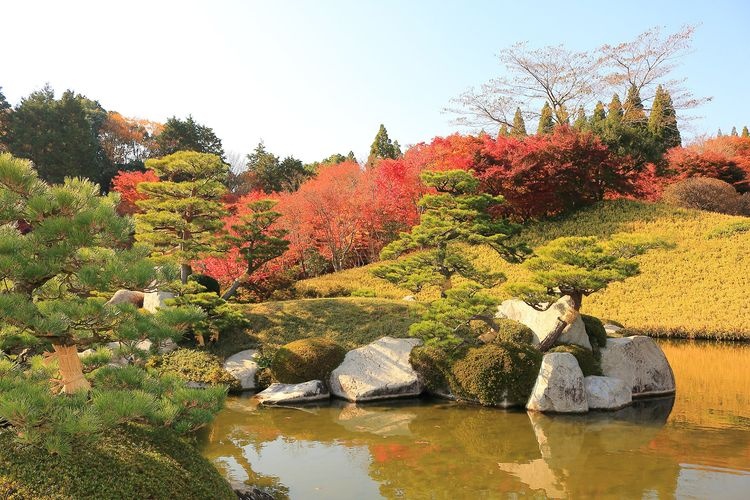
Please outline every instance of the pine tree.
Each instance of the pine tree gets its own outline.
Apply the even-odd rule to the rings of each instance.
[[[602,101],[598,101],[595,107],[591,118],[590,123],[592,129],[597,130],[602,126],[606,119],[606,113],[604,105]]]
[[[508,127],[507,124],[503,123],[500,127],[498,133],[498,137],[505,137],[510,136],[510,132]]]
[[[401,156],[400,148],[397,142],[394,144],[389,137],[385,126],[381,124],[373,142],[371,146],[369,155],[366,164],[367,167],[373,167],[379,159],[395,159]]]
[[[583,298],[605,288],[610,284],[638,274],[639,270],[638,263],[632,258],[651,249],[665,246],[664,241],[650,240],[630,235],[603,242],[594,237],[564,237],[556,239],[535,251],[535,255],[522,264],[531,272],[531,281],[526,283],[513,283],[507,287],[510,293],[521,298],[535,309],[545,310],[560,296],[570,296],[573,310],[558,320],[558,325],[555,331],[542,341],[540,348],[543,352],[552,347],[567,326],[575,321],[579,314]]]
[[[637,87],[631,84],[628,91],[623,107],[624,112],[623,116],[623,120],[625,123],[637,125],[646,125],[646,117],[643,104]]]
[[[587,129],[589,124],[583,106],[579,106],[573,126],[576,130],[583,131]],[[603,107],[602,110],[603,112]]]
[[[750,137],[750,131],[748,131],[748,127],[746,126],[744,126],[741,133],[741,137],[746,138]]]
[[[155,139],[156,147],[154,156],[165,156],[180,151],[191,151],[216,155],[224,160],[225,154],[221,141],[211,128],[197,123],[190,114],[184,121],[173,116],[167,120],[162,131]]]
[[[350,151],[347,155],[345,160],[353,163],[358,163],[358,161],[353,151]]]
[[[525,137],[527,134],[524,118],[523,117],[520,108],[517,108],[514,117],[513,122],[513,126],[509,134],[516,137]]]
[[[277,202],[272,200],[258,200],[247,205],[248,212],[239,217],[238,223],[232,225],[229,231],[222,238],[225,245],[229,248],[237,248],[245,263],[246,267],[242,275],[237,278],[221,298],[227,300],[233,296],[243,280],[247,278],[260,269],[263,265],[281,255],[289,248],[289,241],[284,239],[288,231],[272,227],[281,214],[272,210]]]
[[[143,182],[138,185],[138,191],[146,195],[146,199],[136,202],[145,213],[136,215],[136,240],[151,245],[154,255],[163,260],[172,260],[180,264],[180,280],[184,285],[192,271],[190,263],[200,257],[214,253],[213,236],[223,225],[222,216],[226,213],[221,199],[226,192],[225,184],[229,167],[216,155],[186,151],[181,151],[159,159],[151,159],[146,162],[146,167],[154,171],[159,178],[159,182]]]
[[[717,137],[723,137],[724,133],[723,135],[722,131],[720,127],[717,131]]]
[[[730,136],[734,137],[738,137],[739,135],[735,126],[733,126],[730,133]]]
[[[676,112],[672,103],[671,97],[668,92],[662,86],[658,86],[656,92],[649,118],[648,125],[648,129],[660,145],[662,151],[681,145],[681,136],[677,125]]]
[[[606,120],[610,126],[615,126],[619,125],[622,121],[623,115],[623,110],[621,102],[619,96],[615,93],[612,98],[608,107]]]
[[[554,117],[556,118],[558,125],[570,125],[570,115],[567,109],[564,105],[558,105],[555,109]]]
[[[538,135],[548,134],[551,133],[554,126],[552,109],[547,101],[545,103],[541,111],[537,132]]]
[[[473,320],[484,321],[490,328],[497,329],[493,322],[496,300],[481,291],[485,288],[494,286],[504,279],[503,274],[479,269],[467,256],[460,244],[485,244],[508,260],[519,261],[527,252],[526,246],[509,244],[508,238],[519,231],[520,227],[490,215],[490,210],[501,202],[502,198],[479,192],[479,182],[472,173],[461,170],[440,171],[425,171],[422,175],[423,184],[436,189],[437,193],[424,195],[419,203],[422,210],[419,224],[413,227],[410,233],[402,233],[401,237],[384,248],[380,258],[392,259],[417,249],[427,250],[378,267],[373,272],[376,276],[416,292],[429,285],[440,287],[441,298],[431,304],[422,321],[412,326],[410,334],[424,338],[427,342],[448,345],[460,344],[463,335],[468,335],[468,323]],[[465,280],[463,285],[454,287],[454,280],[459,276]]]

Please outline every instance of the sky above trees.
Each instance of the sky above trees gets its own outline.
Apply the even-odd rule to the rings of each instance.
[[[713,100],[691,113],[696,119],[680,125],[685,137],[745,126],[750,120],[745,91],[749,78],[744,35],[750,16],[750,5],[743,1],[683,2],[627,1],[604,8],[601,2],[474,2],[380,1],[263,2],[213,1],[148,2],[135,0],[122,5],[85,1],[49,2],[28,0],[0,6],[0,42],[5,47],[0,84],[11,105],[48,82],[59,94],[69,87],[124,115],[164,122],[171,116],[188,117],[213,128],[228,152],[247,153],[262,139],[270,151],[311,161],[351,149],[363,161],[379,125],[384,122],[391,137],[406,146],[455,131],[451,115],[441,112],[457,94],[501,74],[502,68],[496,56],[500,49],[524,40],[534,47],[561,44],[576,51],[629,40],[652,26],[664,26],[666,31],[676,31],[684,24],[699,24],[692,47],[676,74],[688,78],[687,85],[698,96],[713,96]]]

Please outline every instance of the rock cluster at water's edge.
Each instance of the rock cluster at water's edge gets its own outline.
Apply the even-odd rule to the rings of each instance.
[[[224,362],[223,366],[226,371],[239,381],[242,390],[248,390],[255,389],[256,385],[255,381],[255,377],[259,367],[257,360],[259,356],[259,352],[254,349],[247,349],[239,352],[227,358]]]
[[[304,403],[329,399],[330,395],[322,381],[318,380],[314,380],[296,384],[288,384],[274,383],[264,390],[254,396],[260,403],[265,405],[294,404]]]
[[[527,409],[533,411],[563,413],[585,413],[589,409],[587,401],[583,374],[576,359],[571,353],[548,353],[543,357],[540,372],[526,406]]]
[[[566,312],[572,308],[572,299],[566,296],[561,298],[545,311],[538,311],[519,299],[512,299],[506,300],[499,306],[496,316],[510,319],[522,323],[532,330],[534,334],[534,345],[538,345],[557,328],[558,318],[565,316]],[[591,350],[591,345],[582,319],[579,314],[575,321],[568,326],[558,340],[557,344],[576,344]]]

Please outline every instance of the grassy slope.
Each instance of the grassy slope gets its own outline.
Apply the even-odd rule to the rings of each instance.
[[[748,218],[629,201],[603,203],[559,220],[533,224],[521,236],[534,247],[558,237],[571,235],[607,237],[616,233],[638,233],[665,238],[676,245],[674,249],[653,251],[639,258],[641,274],[593,295],[584,301],[584,311],[604,318],[616,319],[629,327],[657,335],[691,337],[750,339],[750,303],[747,299],[750,286],[750,232],[709,239],[707,233]],[[370,271],[372,265],[300,282],[300,291],[311,290],[325,296],[335,289],[368,289],[383,298],[399,299],[409,292],[372,277]],[[523,278],[525,269],[505,263],[488,249],[479,247],[467,249],[481,266],[504,269],[510,282]],[[500,298],[508,298],[503,286],[492,290]],[[418,294],[417,299],[429,299],[435,292],[428,290]]]
[[[250,321],[249,336],[240,333],[230,334],[224,337],[215,349],[217,354],[225,356],[242,349],[252,347],[258,342],[273,349],[300,338],[323,336],[335,341],[348,349],[352,349],[387,335],[396,336],[405,336],[409,325],[417,318],[419,305],[412,303],[391,299],[346,297],[340,298],[307,299],[253,304],[247,306],[247,315]]]

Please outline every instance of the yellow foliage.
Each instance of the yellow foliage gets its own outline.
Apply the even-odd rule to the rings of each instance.
[[[606,238],[619,233],[637,234],[664,239],[674,244],[674,248],[653,250],[638,258],[642,274],[611,286],[585,299],[583,305],[584,312],[602,318],[617,320],[628,327],[651,335],[698,338],[750,339],[750,237],[745,233],[729,233],[722,237],[715,236],[716,230],[749,219],[744,217],[677,208],[665,205],[622,200],[605,202],[557,220],[530,224],[519,237],[535,248],[561,236],[595,236]],[[300,288],[326,295],[335,290],[369,289],[382,298],[399,299],[411,293],[370,275],[374,264],[300,282]],[[487,247],[467,247],[466,251],[479,266],[505,272],[509,282],[525,280],[527,272],[521,266],[509,264]],[[425,290],[415,296],[419,300],[428,300],[436,295],[436,290]],[[491,292],[500,299],[509,298],[502,284]]]

